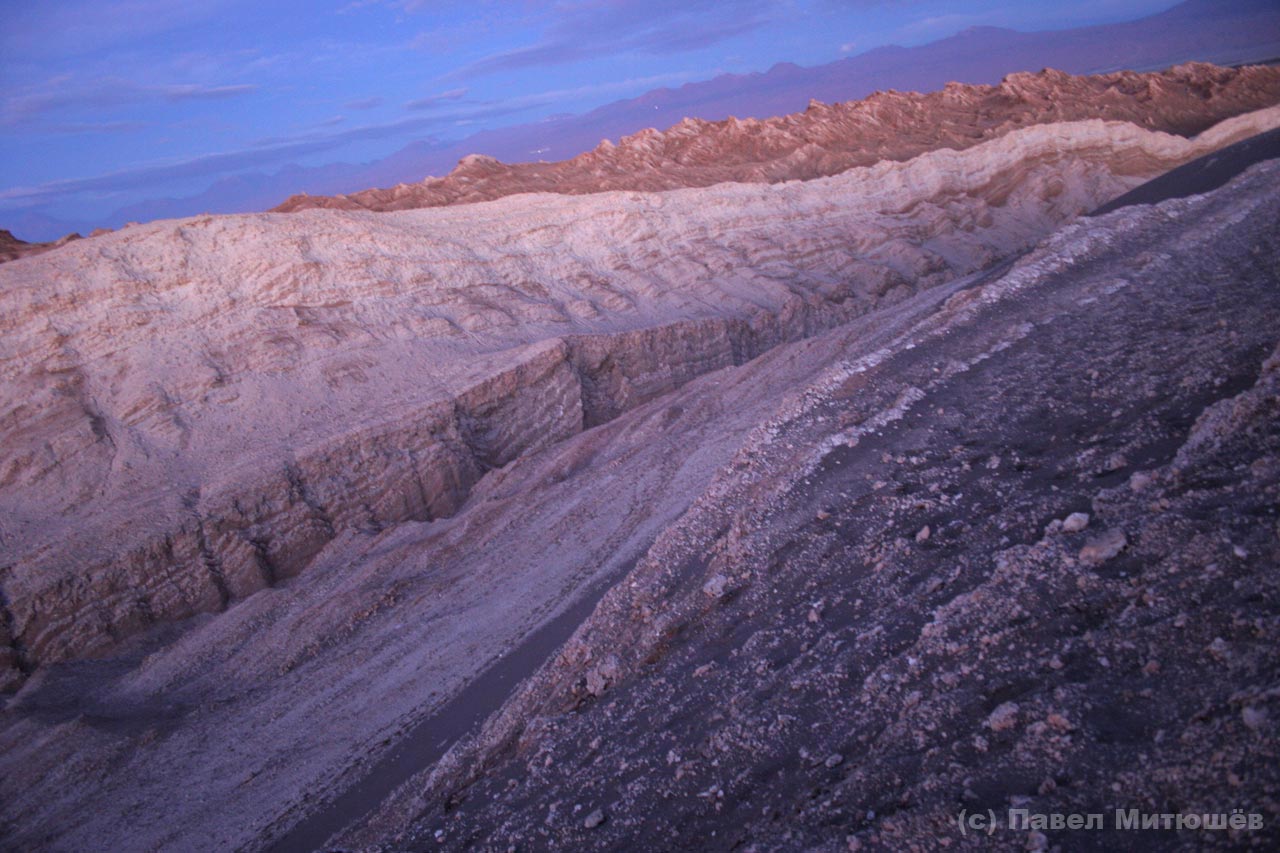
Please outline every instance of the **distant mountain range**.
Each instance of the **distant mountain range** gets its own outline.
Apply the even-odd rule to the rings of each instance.
[[[151,199],[123,207],[98,222],[71,222],[53,219],[36,208],[11,217],[3,224],[25,239],[52,240],[68,232],[205,213],[232,213],[265,210],[300,192],[328,195],[421,180],[430,175],[445,175],[467,154],[482,154],[507,162],[566,159],[593,148],[603,139],[616,139],[648,127],[665,128],[688,116],[710,120],[781,115],[803,109],[810,99],[828,102],[854,100],[881,89],[931,91],[951,82],[994,83],[1010,72],[1050,67],[1077,74],[1127,69],[1150,70],[1197,59],[1226,65],[1280,58],[1280,5],[1270,0],[1189,0],[1167,11],[1131,22],[1066,30],[1028,33],[993,27],[975,27],[954,36],[917,47],[884,46],[850,58],[808,68],[782,62],[765,72],[721,75],[711,80],[655,90],[584,113],[477,133],[455,143],[416,142],[383,159],[363,164],[334,163],[318,167],[289,165],[273,173],[242,174],[221,179],[195,197]]]

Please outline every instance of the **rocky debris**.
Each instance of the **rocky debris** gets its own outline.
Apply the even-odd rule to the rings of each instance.
[[[803,338],[1005,258],[1146,176],[1280,121],[1280,107],[1230,119],[1190,141],[1120,123],[1094,121],[1020,129],[962,151],[943,150],[807,183],[721,186],[656,195],[508,199],[503,205],[399,212],[392,216],[337,212],[191,219],[131,228],[0,269],[3,384],[11,406],[0,419],[0,578],[6,596],[10,686],[44,663],[97,654],[155,625],[214,611],[296,576],[340,536],[453,516],[485,474],[669,392],[697,376],[744,362],[781,343]]]
[[[563,656],[550,663],[449,760],[413,782],[412,808],[380,815],[345,837],[377,849],[411,849],[438,827],[447,827],[452,849],[657,847],[664,849],[968,849],[954,822],[959,811],[1155,812],[1267,814],[1280,795],[1274,715],[1280,592],[1274,573],[1280,500],[1280,341],[1269,318],[1279,309],[1280,164],[1269,162],[1211,195],[1114,213],[1095,226],[1067,228],[1001,278],[955,294],[893,341],[822,336],[806,346],[825,368],[784,402],[678,522],[670,526],[578,631],[573,646],[617,653],[623,672],[604,700],[568,701],[579,665]],[[1045,523],[1085,503],[1107,562],[1083,567],[1073,537],[1042,535]],[[543,802],[573,797],[610,802],[610,822],[584,835],[578,822],[542,821]],[[999,830],[982,845],[1069,849],[1079,838],[1066,830]],[[711,566],[749,580],[726,605],[708,608],[699,586]],[[1197,835],[1193,843],[1221,848],[1276,843],[1274,827],[1250,834]],[[1142,490],[1131,489],[1129,469],[1105,470],[1116,453],[1152,476]],[[1104,827],[1088,843],[1121,846],[1135,836]],[[1104,381],[1065,368],[1081,360],[1097,366]],[[924,544],[909,540],[927,522],[935,532]],[[806,618],[822,597],[822,619]]]
[[[878,92],[864,100],[827,105],[814,102],[802,113],[762,120],[731,118],[717,122],[686,119],[664,131],[648,129],[562,162],[509,164],[477,155],[463,158],[449,176],[337,196],[294,195],[275,209],[284,212],[318,208],[385,211],[468,203],[533,192],[581,194],[614,190],[649,191],[714,185],[725,181],[770,183],[817,178],[884,161],[905,161],[929,150],[966,148],[1031,125],[1093,118],[1131,122],[1147,129],[1190,136],[1228,117],[1280,103],[1280,68],[1259,66],[1231,69],[1190,62],[1162,72],[1072,76],[1056,70],[1010,74],[997,86],[950,84],[936,93]]]

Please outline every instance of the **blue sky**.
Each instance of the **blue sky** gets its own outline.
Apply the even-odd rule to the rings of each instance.
[[[287,163],[361,162],[385,155],[416,139],[456,139],[482,130],[585,109],[653,89],[734,72],[763,70],[782,60],[811,66],[887,44],[915,45],[977,25],[1051,29],[1131,19],[1170,7],[1175,0],[1082,0],[1070,3],[1023,0],[899,0],[879,3],[856,0],[561,0],[550,2],[471,0],[337,0],[333,2],[272,2],[268,0],[0,0],[0,217],[5,209],[44,203],[54,214],[108,209],[144,195],[192,195],[223,175],[276,169]]]

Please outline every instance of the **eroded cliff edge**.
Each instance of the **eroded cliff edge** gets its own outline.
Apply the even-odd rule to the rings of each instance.
[[[711,369],[730,365],[1015,253],[1083,211],[1187,159],[1277,123],[1275,108],[1230,120],[1191,140],[1098,120],[1019,130],[962,152],[945,150],[801,184],[724,186],[659,194],[515,198],[501,204],[404,212],[391,217],[333,211],[161,222],[4,266],[0,273],[5,310],[3,378],[11,405],[0,417],[3,575],[10,683],[43,662],[74,658],[111,645],[153,624],[216,609],[297,573],[336,534],[452,515],[483,473],[611,417]]]
[[[1262,66],[1228,69],[1202,63],[1189,63],[1161,72],[1074,76],[1050,69],[1011,74],[996,86],[951,84],[937,93],[881,92],[861,100],[828,105],[814,102],[806,112],[760,120],[685,120],[664,131],[647,129],[564,161],[506,164],[485,156],[465,157],[451,175],[337,196],[294,195],[275,209],[284,212],[318,208],[387,211],[470,203],[530,192],[581,194],[615,190],[651,191],[707,186],[726,181],[772,183],[828,176],[884,160],[903,161],[939,148],[961,150],[1033,125],[1093,119],[1131,122],[1147,129],[1190,136],[1236,114],[1270,106],[1280,101],[1280,68]]]
[[[601,422],[709,370],[742,362],[781,342],[795,340],[1022,250],[1070,218],[1179,163],[1278,123],[1275,108],[1226,121],[1191,141],[1117,122],[1079,122],[1026,128],[964,151],[939,150],[902,164],[888,162],[801,184],[724,186],[666,193],[514,198],[495,205],[401,212],[392,217],[333,211],[175,221],[110,235],[0,268],[4,323],[3,379],[11,405],[0,417],[0,545],[10,684],[43,662],[72,659],[110,646],[150,625],[216,609],[299,572],[335,535],[452,515],[484,472]]]

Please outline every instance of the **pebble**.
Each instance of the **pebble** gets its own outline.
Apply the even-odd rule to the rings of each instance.
[[[584,819],[583,826],[588,829],[593,829],[604,823],[606,818],[604,812],[600,809],[595,809]]]
[[[1090,520],[1089,514],[1080,512],[1073,512],[1063,521],[1062,528],[1065,533],[1075,533],[1085,529],[1088,525]]]
[[[931,534],[930,526],[926,525],[917,532],[914,540],[919,543],[927,541]]]
[[[1131,475],[1129,482],[1130,489],[1135,492],[1141,491],[1148,487],[1154,480],[1154,476],[1147,472],[1136,472]]]
[[[1006,730],[1016,726],[1019,708],[1016,703],[1007,702],[998,706],[990,715],[987,722],[990,729],[997,732]]]
[[[1265,710],[1251,706],[1247,706],[1242,709],[1242,718],[1245,725],[1252,730],[1256,730],[1262,727],[1265,723],[1267,719],[1267,714]]]
[[[708,596],[714,598],[720,598],[724,596],[728,586],[728,580],[724,574],[716,574],[705,583],[702,590]]]
[[[844,757],[836,752],[826,758],[824,765],[828,768],[834,768],[840,765],[844,761]]]
[[[1127,546],[1127,539],[1123,531],[1116,529],[1111,529],[1088,541],[1079,553],[1079,560],[1086,565],[1098,565],[1107,561],[1119,554]]]

